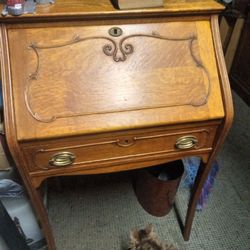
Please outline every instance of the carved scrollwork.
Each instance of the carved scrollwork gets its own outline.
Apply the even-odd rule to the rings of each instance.
[[[114,61],[117,62],[123,62],[127,59],[127,55],[132,54],[134,52],[134,48],[131,44],[127,44],[123,45],[120,41],[119,45],[119,49],[122,55],[123,56],[118,56],[118,48],[116,43],[115,46],[111,46],[114,44],[108,44],[104,45],[103,50],[104,54],[108,56],[112,56]]]
[[[46,123],[52,122],[60,118],[72,117],[86,115],[81,113],[68,114],[56,115],[49,117],[41,117],[38,113],[33,110],[32,105],[30,101],[29,95],[30,89],[34,81],[38,80],[39,78],[40,61],[39,54],[41,50],[57,48],[63,47],[83,42],[90,40],[104,40],[105,42],[102,48],[102,52],[107,56],[111,57],[115,63],[124,62],[129,58],[127,57],[135,52],[135,48],[133,44],[128,39],[141,37],[145,38],[158,39],[166,41],[182,41],[188,43],[189,52],[192,59],[197,68],[201,69],[206,77],[207,75],[208,83],[207,91],[206,95],[198,100],[193,101],[193,100],[189,103],[183,104],[181,105],[186,105],[199,106],[204,105],[207,101],[208,97],[210,93],[210,77],[208,72],[201,62],[199,58],[196,57],[193,48],[194,41],[198,40],[195,35],[191,35],[187,37],[175,38],[163,36],[156,32],[152,32],[151,34],[134,34],[122,37],[118,41],[118,37],[114,39],[107,36],[103,36],[81,37],[79,35],[75,35],[73,38],[68,41],[61,43],[49,45],[44,45],[35,43],[31,43],[28,47],[28,49],[33,51],[36,57],[37,64],[34,72],[30,73],[28,77],[28,83],[27,83],[24,95],[25,95],[25,103],[28,110],[32,117],[38,121]],[[109,113],[118,112],[115,110],[110,110]],[[150,107],[141,107],[138,109],[146,109]],[[166,107],[165,105],[159,107],[159,108]],[[127,109],[123,111],[128,111],[131,109]],[[130,110],[136,110],[135,108]]]

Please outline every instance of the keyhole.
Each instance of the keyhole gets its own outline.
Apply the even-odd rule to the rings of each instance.
[[[114,27],[110,29],[109,30],[109,34],[112,36],[116,37],[121,36],[123,32],[122,29],[121,29],[118,27]]]

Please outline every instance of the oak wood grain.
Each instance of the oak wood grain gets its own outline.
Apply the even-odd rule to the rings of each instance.
[[[196,180],[196,184],[190,200],[183,232],[184,240],[189,239],[197,201],[206,177],[231,125],[233,116],[232,100],[219,35],[217,16],[210,16],[224,8],[214,1],[185,0],[181,1],[170,0],[165,2],[164,8],[127,11],[117,11],[106,0],[96,1],[66,1],[58,0],[55,5],[39,7],[36,14],[17,17],[1,17],[1,60],[6,134],[9,147],[28,192],[42,226],[50,250],[56,249],[48,218],[39,190],[41,182],[52,176],[108,173],[147,167],[193,155],[201,156],[203,163]],[[54,154],[65,150],[72,150],[77,157],[72,166],[52,169],[48,162]],[[190,134],[197,137],[200,143],[193,148],[185,150],[176,150],[175,141],[182,136]],[[111,37],[108,32],[110,28],[117,26],[122,29],[123,33],[120,37]]]
[[[7,39],[7,31],[5,26],[1,25],[0,41],[1,43],[1,68],[2,80],[4,84],[3,90],[4,110],[4,116],[5,132],[8,145],[21,177],[25,185],[27,191],[31,200],[37,216],[42,225],[42,230],[46,239],[49,249],[52,250],[56,249],[55,243],[52,234],[52,230],[47,216],[47,212],[45,207],[43,203],[43,199],[40,194],[38,190],[34,187],[28,171],[26,167],[27,163],[25,160],[21,151],[20,145],[17,141],[16,136],[16,130],[13,101],[11,97],[12,97],[12,91],[11,84],[8,85],[4,83],[11,83],[11,73],[9,70],[9,65],[10,63],[8,53],[9,55],[9,51]]]
[[[42,139],[63,136],[68,136],[136,128],[218,119],[224,116],[223,105],[220,96],[220,89],[215,60],[209,21],[200,21],[157,23],[155,19],[153,24],[141,24],[119,25],[123,32],[122,36],[115,38],[107,33],[115,24],[96,26],[60,27],[51,27],[46,29],[36,28],[9,28],[8,33],[9,37],[10,55],[15,108],[18,129],[17,134],[19,140]],[[26,67],[20,67],[21,60]],[[18,38],[19,46],[15,45]]]
[[[26,158],[28,159],[30,172],[42,170],[46,170],[49,177],[50,173],[50,170],[58,169],[59,174],[63,172],[68,168],[72,172],[80,168],[89,167],[93,166],[115,162],[121,165],[121,162],[134,161],[142,161],[151,157],[163,157],[168,154],[175,155],[180,155],[183,151],[186,155],[187,151],[194,151],[199,152],[200,149],[205,149],[210,150],[213,144],[217,126],[207,127],[196,127],[187,129],[169,130],[163,128],[160,130],[155,132],[130,131],[130,133],[122,132],[100,135],[95,139],[91,136],[85,136],[74,138],[68,138],[61,141],[55,140],[36,143],[28,143],[22,147]],[[62,167],[57,167],[51,166],[49,162],[55,154],[56,154],[61,152],[70,152],[75,155],[76,158],[73,163],[68,166]],[[181,150],[176,147],[176,143],[179,137],[194,135],[198,141],[194,147],[186,150]]]
[[[57,0],[54,5],[41,5],[37,7],[36,13],[32,14],[27,14],[16,17],[10,16],[2,17],[1,15],[0,18],[1,22],[24,22],[36,20],[47,20],[78,19],[83,18],[87,19],[100,18],[107,18],[116,16],[123,17],[141,17],[142,15],[151,16],[160,16],[179,15],[180,13],[189,15],[192,14],[205,14],[218,13],[225,8],[224,6],[212,0],[183,0],[179,1],[173,0],[164,0],[164,8],[156,8],[133,10],[117,10],[114,8],[109,0],[101,0],[97,1],[87,0]],[[0,10],[2,10],[2,4],[0,4]]]
[[[216,138],[214,144],[213,150],[209,156],[207,163],[202,163],[198,173],[196,177],[195,184],[193,190],[192,195],[189,202],[187,214],[183,231],[183,236],[185,240],[189,240],[192,224],[194,217],[196,205],[201,193],[204,184],[209,174],[213,164],[220,149],[231,127],[233,120],[234,113],[231,93],[229,81],[225,63],[224,58],[223,51],[221,43],[218,22],[218,16],[212,16],[211,21],[211,26],[213,34],[213,38],[215,49],[219,73],[221,88],[221,93],[223,100],[225,111],[225,117],[222,121],[222,123],[217,132]]]

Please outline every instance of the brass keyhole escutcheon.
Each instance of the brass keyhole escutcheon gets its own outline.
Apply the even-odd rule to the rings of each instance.
[[[125,138],[123,139],[118,139],[117,141],[117,145],[121,147],[129,147],[134,145],[136,140],[135,138]]]
[[[122,35],[123,32],[121,28],[117,27],[111,27],[113,28],[109,29],[109,34],[114,37],[118,37]]]

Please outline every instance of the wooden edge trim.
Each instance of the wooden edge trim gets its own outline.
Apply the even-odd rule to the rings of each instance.
[[[221,144],[224,140],[229,130],[232,125],[234,114],[233,104],[231,91],[229,79],[228,74],[225,63],[223,51],[221,42],[220,33],[218,22],[218,16],[214,14],[211,18],[211,27],[213,35],[213,39],[217,64],[219,71],[219,75],[221,87],[222,100],[223,100],[225,115],[224,121],[223,128],[221,132],[222,133],[219,140],[221,141],[221,142],[217,144]],[[220,146],[221,145],[216,145],[216,148]]]
[[[19,162],[18,155],[18,147],[16,141],[16,136],[14,122],[15,121],[14,116],[14,112],[12,94],[11,80],[10,63],[8,55],[9,54],[7,36],[7,31],[6,26],[2,24],[1,27],[0,39],[1,45],[0,43],[1,49],[1,65],[2,87],[4,104],[6,104],[3,106],[4,110],[4,116],[5,132],[8,145],[13,157],[15,162],[17,163]]]
[[[184,240],[189,240],[192,225],[195,212],[196,202],[200,195],[203,185],[206,180],[209,173],[211,169],[213,161],[214,161],[218,153],[220,148],[226,137],[232,124],[233,118],[233,105],[230,86],[227,72],[222,48],[217,14],[211,17],[211,27],[213,40],[213,44],[215,49],[216,63],[217,63],[219,79],[220,79],[221,94],[224,108],[225,116],[221,125],[218,130],[212,152],[208,160],[205,165],[207,167],[200,169],[198,173],[201,173],[196,180],[188,207],[188,210],[185,223],[183,234]]]
[[[35,22],[20,22],[6,23],[7,30],[8,29],[31,28],[44,28],[45,26],[49,28],[52,27],[77,27],[80,25],[87,26],[114,25],[118,25],[137,24],[146,24],[154,22],[160,23],[164,23],[172,21],[172,22],[183,21],[210,21],[210,15],[197,15],[193,16],[191,15],[179,16],[158,16],[149,18],[145,17],[133,17],[125,19],[121,18],[118,16],[111,19],[95,19],[85,20],[80,18],[76,20],[71,20],[71,19],[66,22],[62,20],[53,21],[49,20],[45,20],[41,21],[35,20]]]
[[[212,147],[205,148],[191,151],[190,150],[179,152],[164,151],[152,153],[138,155],[134,155],[114,158],[104,159],[95,160],[91,161],[80,162],[74,165],[69,166],[60,168],[56,167],[55,168],[45,169],[39,168],[32,172],[30,172],[30,176],[44,175],[48,177],[52,174],[57,174],[59,175],[63,173],[68,173],[76,171],[82,169],[85,171],[91,169],[91,170],[95,169],[95,172],[98,173],[98,170],[103,171],[101,170],[109,165],[124,165],[129,163],[148,162],[155,160],[172,158],[177,157],[181,158],[185,157],[189,155],[198,155],[208,153],[212,151]]]
[[[128,171],[132,170],[141,169],[142,167],[141,165],[143,161],[136,161],[138,162],[130,161],[132,162],[129,161],[125,162],[120,162],[108,163],[108,165],[104,165],[98,168],[88,167],[84,168],[84,169],[81,167],[73,171],[64,171],[59,172],[55,171],[52,173],[47,174],[47,171],[42,171],[31,173],[30,174],[33,184],[35,187],[39,187],[44,180],[48,178],[61,176],[67,176],[86,175],[105,174],[109,173],[113,173],[123,171]],[[155,165],[163,163],[166,163],[175,160],[179,160],[181,156],[178,155],[169,157],[154,158],[148,159],[146,164],[143,164],[143,168],[146,168]],[[203,162],[207,162],[208,160],[209,154],[209,150],[204,150],[206,151],[201,151],[198,153],[196,152],[192,154],[192,155],[201,157]],[[189,152],[188,154],[184,156],[184,157],[191,154]]]
[[[4,17],[0,17],[1,23],[18,23],[35,21],[36,22],[50,21],[81,20],[91,20],[121,18],[121,19],[136,18],[147,17],[145,18],[159,17],[159,16],[163,17],[182,16],[186,16],[205,15],[218,14],[226,8],[221,4],[216,3],[216,5],[206,7],[205,3],[202,7],[194,5],[184,8],[173,7],[157,8],[138,9],[122,10],[118,10],[114,9],[105,11],[100,11],[64,12],[54,12],[42,13],[38,10],[36,14],[25,14],[18,16],[13,16],[9,15]]]
[[[28,176],[23,168],[25,165],[24,160],[21,156],[21,150],[17,142],[16,129],[15,124],[14,105],[12,96],[12,91],[11,72],[10,67],[9,52],[7,36],[7,31],[6,27],[3,23],[0,27],[1,27],[0,37],[1,65],[2,87],[4,104],[3,109],[4,107],[4,120],[6,136],[7,143],[10,150],[12,156],[25,184],[27,184],[27,191],[30,192],[30,185],[31,183]]]

